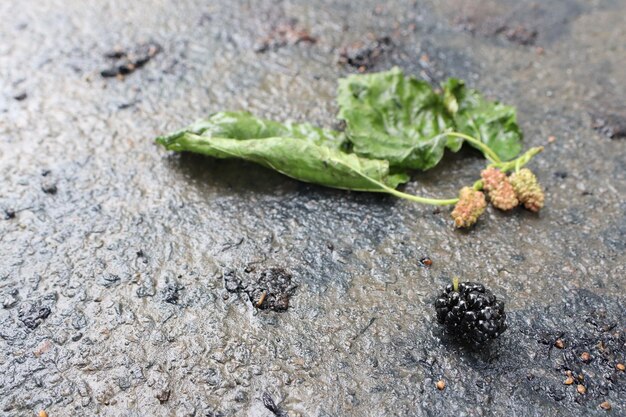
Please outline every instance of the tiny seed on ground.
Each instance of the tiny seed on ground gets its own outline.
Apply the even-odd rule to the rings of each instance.
[[[612,407],[608,401],[606,401],[600,404],[600,408],[607,411],[611,410]]]
[[[559,349],[563,349],[564,347],[564,341],[561,339],[557,339],[554,344],[555,347]]]
[[[419,263],[424,266],[428,267],[432,266],[433,262],[429,257],[424,257],[419,260]]]
[[[616,369],[623,372],[624,371],[626,370],[626,366],[624,364],[620,363],[619,362],[616,366]]]
[[[263,292],[259,300],[257,301],[256,306],[258,308],[260,308],[265,300],[267,296],[267,291],[263,291]]]
[[[580,357],[582,361],[586,363],[591,361],[591,355],[587,352],[583,352]]]
[[[580,383],[577,387],[577,392],[582,395],[584,395],[586,392],[586,388],[581,384]]]
[[[574,383],[574,379],[572,377],[568,377],[564,382],[565,385],[572,385]]]
[[[440,390],[444,390],[446,386],[446,384],[444,380],[439,380],[436,384],[437,389]]]

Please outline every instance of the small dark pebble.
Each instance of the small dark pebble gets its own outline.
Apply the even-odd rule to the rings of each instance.
[[[7,209],[4,209],[4,219],[7,220],[14,219],[16,216],[16,214],[14,210],[9,208],[5,208]]]
[[[34,305],[27,305],[26,308],[20,308],[20,311],[18,313],[18,317],[23,324],[28,328],[32,330],[36,329],[51,313],[50,308],[46,307],[38,307]]]
[[[159,392],[156,396],[156,397],[161,405],[165,403],[169,400],[171,392],[171,390],[167,389],[169,390],[163,390]]]
[[[58,189],[56,183],[51,181],[44,181],[41,186],[42,190],[44,193],[53,195],[57,193]]]
[[[27,93],[23,92],[12,97],[17,101],[22,101],[26,99],[27,97]]]
[[[163,300],[168,303],[176,305],[179,301],[180,297],[180,291],[184,288],[177,284],[169,284],[164,288],[163,293]]]
[[[276,404],[272,398],[269,393],[265,392],[262,395],[262,397],[263,405],[271,412],[276,416],[279,417],[288,417],[288,414],[279,407]]]
[[[554,171],[554,176],[561,179],[564,179],[568,177],[568,173],[564,171],[556,171],[555,173]]]

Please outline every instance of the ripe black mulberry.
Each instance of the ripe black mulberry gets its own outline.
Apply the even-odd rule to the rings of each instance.
[[[438,323],[439,322],[454,336],[473,345],[479,345],[496,338],[507,329],[506,316],[504,309],[504,302],[500,300],[481,284],[472,282],[464,282],[456,284],[449,284],[435,302]]]

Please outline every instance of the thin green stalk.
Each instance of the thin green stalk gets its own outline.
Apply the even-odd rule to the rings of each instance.
[[[531,148],[519,157],[516,159],[511,161],[498,163],[493,163],[490,165],[499,169],[503,172],[507,172],[514,169],[518,171],[531,160],[535,156],[544,150],[542,146],[540,147],[535,147]]]
[[[491,162],[495,164],[503,163],[495,152],[484,143],[475,138],[465,134],[457,132],[445,132],[444,135],[456,137],[461,138],[469,142],[481,150],[487,159]]]
[[[456,204],[459,200],[458,198],[448,199],[437,199],[422,197],[414,195],[401,192],[395,189],[390,187],[385,184],[374,179],[353,168],[346,164],[341,161],[337,161],[352,169],[356,173],[367,180],[374,184],[378,186],[386,192],[397,197],[420,203],[425,204],[440,206],[452,205]]]
[[[380,184],[385,190],[387,192],[400,198],[402,198],[416,202],[426,204],[440,206],[452,205],[456,204],[459,200],[458,198],[448,199],[439,199],[427,198],[413,195],[401,192],[386,186],[382,184]]]

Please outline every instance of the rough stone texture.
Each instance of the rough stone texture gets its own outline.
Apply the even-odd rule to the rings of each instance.
[[[625,415],[626,374],[613,371],[617,362],[625,360],[626,290],[626,143],[616,135],[605,136],[594,121],[622,114],[626,89],[626,3],[617,0],[517,1],[237,1],[5,0],[0,3],[0,393],[0,415],[31,416],[43,408],[51,415],[180,416],[354,416]],[[521,210],[507,215],[490,209],[471,232],[455,231],[448,212],[383,196],[325,189],[297,182],[251,164],[166,153],[151,138],[221,109],[247,109],[265,117],[313,121],[324,126],[336,125],[334,97],[337,78],[359,69],[339,62],[342,51],[387,37],[390,46],[364,68],[375,72],[396,65],[431,82],[455,75],[492,97],[517,106],[528,146],[545,145],[547,150],[530,165],[547,190],[546,208],[537,216]],[[435,324],[432,300],[452,275],[484,283],[507,302],[511,328],[484,352],[469,352],[448,341]],[[289,270],[297,287],[285,313],[256,309],[246,295],[227,292],[222,274],[251,266]],[[473,151],[464,151],[427,173],[416,173],[407,191],[445,197],[477,178],[484,162]],[[125,78],[103,78],[100,72],[112,67],[106,55],[117,47],[129,50],[154,42],[163,49]],[[285,42],[260,54],[257,45],[279,27],[292,24],[316,42]],[[568,370],[583,374],[587,395],[562,383]],[[430,269],[418,265],[425,255],[434,261]],[[585,350],[592,358],[588,365],[577,359]],[[609,414],[598,406],[605,400],[613,406]],[[552,346],[558,337],[565,341],[564,350]],[[446,380],[445,391],[435,389],[438,379]]]

